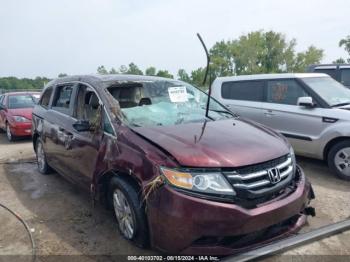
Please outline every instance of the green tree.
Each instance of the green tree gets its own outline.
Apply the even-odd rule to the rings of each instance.
[[[109,72],[109,74],[118,74],[118,71],[114,68],[112,67]]]
[[[347,62],[342,58],[339,58],[337,59],[331,63],[335,64],[343,64]]]
[[[59,78],[64,77],[68,76],[67,75],[66,73],[62,73],[58,74],[58,76]]]
[[[345,38],[340,40],[339,43],[339,47],[344,47],[345,50],[348,54],[350,56],[350,35],[349,35]],[[347,60],[348,63],[350,63],[350,57]],[[345,62],[344,58],[343,61]]]
[[[97,68],[97,72],[98,74],[102,74],[105,75],[103,74],[108,74],[108,72],[104,65],[102,65]]]
[[[167,78],[173,78],[173,75],[168,72],[168,70],[159,70],[156,75],[157,76]]]
[[[313,46],[311,46],[306,50],[308,51],[297,53],[294,64],[290,71],[297,72],[304,72],[308,65],[318,63],[320,62],[323,56],[323,50],[317,48]]]
[[[191,81],[191,79],[187,72],[183,69],[179,69],[178,72],[178,79],[185,82],[190,83]]]
[[[206,90],[207,88],[207,87],[203,85],[203,82],[205,74],[205,68],[199,68],[197,69],[192,71],[191,74],[191,79],[190,83],[198,87],[203,90]]]
[[[143,73],[141,69],[139,69],[137,65],[132,62],[131,62],[128,67],[128,70],[125,72],[128,74],[139,75],[143,75]]]
[[[323,50],[310,46],[305,52],[295,53],[296,40],[294,39],[288,41],[282,33],[271,31],[266,32],[262,31],[253,31],[234,40],[217,42],[210,50],[211,60],[211,69],[214,77],[221,76],[247,74],[266,73],[293,72],[304,71],[307,65],[320,62],[323,56]]]
[[[156,74],[156,68],[152,66],[150,67],[148,67],[145,71],[145,75],[151,76],[155,76]]]

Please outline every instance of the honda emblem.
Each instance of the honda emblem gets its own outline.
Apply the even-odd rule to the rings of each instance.
[[[275,184],[281,181],[281,179],[280,172],[278,168],[272,168],[267,171],[269,178],[270,182],[273,184]]]

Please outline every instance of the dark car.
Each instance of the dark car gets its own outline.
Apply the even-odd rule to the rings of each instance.
[[[37,156],[39,172],[46,174],[51,168],[90,191],[94,200],[100,200],[113,209],[122,235],[142,247],[149,246],[168,253],[228,255],[292,234],[302,227],[313,210],[308,204],[313,197],[312,187],[305,177],[301,168],[296,165],[293,149],[283,137],[270,129],[250,121],[238,118],[217,102],[211,99],[208,117],[204,117],[207,94],[184,82],[155,77],[123,75],[79,76],[59,78],[48,83],[38,104],[33,111],[33,143]]]
[[[333,78],[334,79],[341,83],[348,88],[350,88],[350,64],[314,64],[316,65],[311,65],[307,68],[307,72],[323,73],[327,74]]]
[[[36,98],[40,96],[40,92],[11,92],[0,95],[0,129],[6,130],[6,134],[9,141],[13,141],[17,137],[29,137],[33,134],[31,133],[32,115],[32,111],[35,104],[38,100]]]

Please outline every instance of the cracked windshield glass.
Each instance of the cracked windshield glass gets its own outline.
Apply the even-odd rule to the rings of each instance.
[[[207,94],[193,86],[179,81],[151,81],[149,82],[122,84],[111,85],[108,89],[112,95],[119,103],[121,109],[128,123],[133,126],[164,126],[175,125],[185,123],[202,122],[206,120],[212,121],[234,117],[234,115],[213,99],[211,97],[208,118],[205,117],[207,98]]]

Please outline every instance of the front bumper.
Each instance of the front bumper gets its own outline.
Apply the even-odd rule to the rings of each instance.
[[[158,198],[149,205],[149,222],[152,246],[164,252],[173,254],[210,255],[229,255],[244,251],[279,238],[287,236],[299,230],[306,222],[304,211],[313,195],[311,185],[306,180],[302,170],[298,167],[300,177],[295,191],[284,198],[277,201],[273,201],[252,209],[246,209],[236,204],[217,202],[198,198],[181,193],[166,185],[159,189]],[[244,237],[249,239],[244,243],[237,245],[235,239],[239,240]]]
[[[32,132],[31,127],[32,129],[32,123],[30,122],[22,122],[24,123],[17,122],[13,122],[11,123],[10,124],[10,129],[13,136],[31,136]]]

